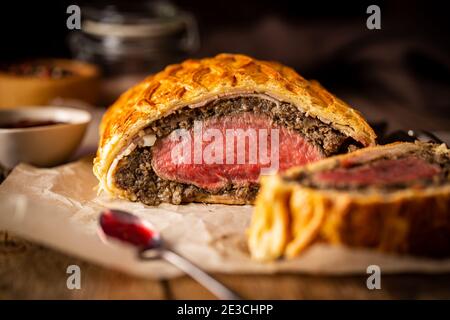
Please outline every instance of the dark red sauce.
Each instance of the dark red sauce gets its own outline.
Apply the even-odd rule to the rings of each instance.
[[[137,217],[124,211],[116,210],[105,210],[100,217],[100,225],[104,233],[108,236],[134,245],[140,248],[153,248],[158,246],[159,237],[159,233],[151,229]]]
[[[51,120],[34,120],[22,119],[24,120],[20,120],[13,122],[0,123],[0,129],[10,129],[25,128],[29,128],[54,125],[60,124],[64,124],[64,122],[60,122]]]

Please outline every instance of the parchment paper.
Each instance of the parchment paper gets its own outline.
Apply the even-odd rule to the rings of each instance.
[[[128,273],[151,278],[166,278],[181,274],[178,270],[162,261],[140,262],[136,259],[134,250],[126,245],[118,242],[103,242],[97,233],[99,211],[106,207],[125,209],[148,220],[162,232],[162,236],[175,250],[189,258],[207,270],[228,273],[257,273],[296,272],[334,275],[364,273],[369,265],[378,265],[383,273],[414,272],[433,273],[450,271],[450,259],[442,260],[434,260],[386,255],[367,250],[356,250],[317,244],[300,257],[289,261],[282,260],[269,263],[260,263],[252,261],[249,257],[245,239],[245,232],[251,217],[252,206],[235,206],[192,204],[179,206],[164,204],[157,207],[149,207],[141,204],[120,200],[111,200],[105,194],[97,196],[96,186],[98,182],[92,173],[92,159],[85,159],[51,169],[39,169],[23,164],[16,167],[0,188],[0,230],[8,230],[23,237],[59,250],[70,255],[77,256],[91,262]]]

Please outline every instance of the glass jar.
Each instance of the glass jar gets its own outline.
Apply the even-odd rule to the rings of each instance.
[[[108,103],[129,87],[149,74],[159,71],[168,64],[181,61],[198,49],[199,45],[199,39],[196,21],[191,14],[181,11],[167,1],[131,1],[127,4],[89,5],[81,7],[82,23],[82,30],[70,33],[69,45],[74,58],[90,62],[99,65],[104,73],[103,90],[104,103]]]

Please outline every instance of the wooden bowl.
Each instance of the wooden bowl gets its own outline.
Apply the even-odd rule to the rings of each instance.
[[[98,68],[93,65],[75,60],[59,59],[40,59],[29,61],[29,62],[36,65],[55,66],[59,67],[72,73],[72,74],[65,77],[57,78],[45,78],[29,75],[18,75],[4,71],[0,71],[0,108],[5,108],[32,105],[45,105],[55,98],[68,98],[81,100],[90,104],[94,105],[98,102],[100,73]]]

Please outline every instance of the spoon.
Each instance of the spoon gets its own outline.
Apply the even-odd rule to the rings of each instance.
[[[239,300],[240,297],[190,261],[167,247],[164,243],[159,232],[152,227],[148,222],[130,213],[124,211],[108,209],[101,213],[99,221],[102,233],[109,237],[117,239],[132,245],[138,249],[138,255],[139,259],[144,260],[164,259],[180,269],[206,288],[221,300]]]

